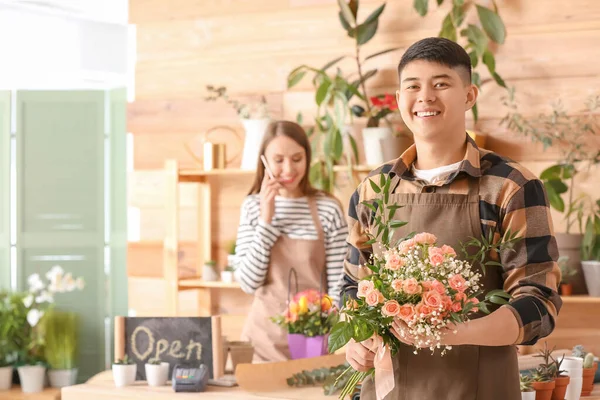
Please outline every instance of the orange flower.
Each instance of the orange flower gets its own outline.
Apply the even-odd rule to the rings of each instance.
[[[321,300],[321,309],[323,312],[327,311],[331,309],[333,305],[333,301],[332,300],[328,295],[324,295]]]

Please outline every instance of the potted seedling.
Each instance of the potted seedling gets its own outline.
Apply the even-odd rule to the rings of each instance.
[[[572,264],[569,264],[569,256],[561,256],[558,260],[558,264],[561,271],[561,275],[560,292],[562,296],[570,296],[572,293],[572,279],[577,275],[577,271]]]
[[[536,393],[532,385],[533,380],[531,376],[522,374],[520,374],[520,382],[521,400],[535,400],[536,396]]]
[[[550,357],[552,360],[552,368],[554,375],[555,387],[552,394],[552,400],[564,400],[566,395],[567,387],[570,382],[570,376],[566,375],[566,371],[561,370],[561,365],[564,360],[564,355],[560,360]]]
[[[539,351],[539,353],[533,357],[539,357],[543,359],[543,363],[540,363],[533,375],[533,381],[532,385],[536,391],[536,400],[551,400],[554,389],[556,385],[554,380],[555,372],[555,366],[554,361],[551,356],[551,350],[548,349],[546,341],[544,344],[544,349]]]
[[[203,267],[202,274],[202,279],[205,281],[217,281],[218,279],[218,273],[216,269],[216,261],[212,260],[210,260],[205,262]]]
[[[169,363],[165,362],[161,362],[160,359],[151,359],[145,365],[145,370],[147,382],[149,386],[165,386],[168,379],[169,367]]]
[[[48,372],[50,384],[53,387],[59,388],[76,384],[78,370],[76,365],[78,356],[79,332],[78,315],[71,312],[59,312],[55,310],[48,312],[44,320],[45,336],[45,356],[50,368]]]
[[[227,266],[235,267],[236,265],[236,240],[232,240],[228,243],[227,250]]]
[[[233,266],[229,265],[225,267],[225,268],[221,273],[221,280],[225,283],[232,283],[234,280],[234,272],[235,270]]]
[[[132,385],[135,381],[137,370],[137,366],[134,361],[129,358],[127,354],[123,358],[115,361],[112,366],[113,377],[116,387],[122,387]]]
[[[581,396],[590,396],[593,389],[595,374],[598,367],[598,363],[595,360],[593,353],[587,353],[584,358],[583,367],[583,380]]]

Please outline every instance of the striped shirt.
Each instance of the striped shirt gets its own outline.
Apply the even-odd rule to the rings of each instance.
[[[467,134],[467,151],[458,169],[450,173],[431,185],[414,177],[411,167],[418,156],[414,145],[398,158],[383,165],[371,172],[369,176],[384,174],[401,179],[392,193],[428,193],[428,187],[435,186],[435,193],[456,193],[462,190],[467,181],[466,176],[479,179],[479,209],[482,232],[487,236],[492,229],[495,243],[509,230],[521,237],[514,247],[515,251],[505,250],[500,255],[504,290],[512,295],[512,299],[507,306],[516,317],[520,328],[517,344],[531,345],[551,333],[562,302],[557,292],[557,286],[560,279],[560,271],[557,264],[558,252],[546,192],[542,182],[522,166],[502,156],[477,147],[472,139]],[[371,211],[361,203],[378,197],[370,185],[367,177],[352,195],[348,209],[349,245],[344,265],[343,292],[355,298],[359,264],[365,264],[372,251],[372,246],[363,244],[369,240],[365,233],[371,224]]]
[[[276,196],[275,201],[275,211],[271,224],[265,223],[260,217],[260,198],[258,194],[247,196],[242,206],[236,246],[236,277],[244,291],[251,294],[264,284],[267,274],[271,249],[280,235],[287,235],[290,239],[317,240],[318,235],[309,206],[307,198],[287,198]],[[343,212],[335,199],[319,195],[316,199],[317,210],[323,231],[325,243],[328,293],[337,302],[339,297],[344,257],[347,249],[346,240],[348,233],[347,226]]]

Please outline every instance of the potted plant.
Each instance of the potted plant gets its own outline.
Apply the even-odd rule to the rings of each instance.
[[[554,377],[556,373],[554,360],[551,355],[552,351],[548,349],[547,342],[544,343],[544,347],[537,355],[533,356],[543,358],[543,362],[539,364],[533,375],[533,382],[532,384],[537,393],[536,396],[536,400],[550,400],[556,384],[554,380]]]
[[[588,210],[582,244],[582,267],[588,291],[591,296],[600,297],[600,199],[598,199],[595,204],[590,207],[588,203]]]
[[[577,270],[573,266],[569,264],[569,256],[560,256],[558,260],[558,264],[561,271],[560,294],[563,296],[568,296],[572,295],[572,278],[577,274]]]
[[[165,386],[168,380],[169,370],[169,363],[165,362],[161,362],[159,358],[155,358],[148,361],[145,365],[146,380],[149,386]]]
[[[126,386],[131,385],[135,382],[137,371],[137,364],[126,355],[125,354],[124,358],[116,360],[112,365],[112,371],[113,377],[116,387],[122,387]]]
[[[218,279],[218,273],[216,267],[216,261],[214,260],[209,260],[204,263],[202,271],[202,279],[205,281],[217,281]]]
[[[237,260],[236,255],[236,240],[234,240],[236,239],[230,240],[228,244],[226,249],[227,251],[227,266],[230,266],[235,268]]]
[[[78,314],[71,312],[62,312],[51,310],[46,315],[44,319],[45,345],[44,354],[49,366],[48,374],[51,387],[60,388],[76,384],[78,370],[77,367],[79,336],[79,327]]]
[[[564,360],[564,355],[560,360],[552,358],[552,356],[550,356],[552,360],[552,368],[554,375],[555,387],[552,394],[552,400],[564,400],[566,395],[567,387],[570,382],[570,376],[566,375],[566,371],[561,370],[561,365]]]
[[[221,281],[225,283],[232,283],[234,280],[234,273],[235,269],[232,265],[227,265],[223,271],[221,271]]]
[[[595,374],[598,368],[598,364],[595,360],[594,353],[587,353],[584,358],[583,367],[583,375],[582,392],[582,396],[589,396],[593,390]]]
[[[288,333],[288,343],[290,352],[292,359],[306,358],[315,357],[327,354],[327,339],[330,331],[339,318],[339,314],[330,297],[313,289],[309,289],[296,294],[284,313],[270,318],[272,321],[286,329]]]
[[[536,393],[532,385],[533,380],[531,376],[522,374],[520,374],[520,382],[521,400],[535,400],[536,396]]]
[[[4,292],[0,292],[0,391],[8,390],[12,387],[13,369],[13,363],[16,357],[16,353],[14,347],[12,317],[10,298],[10,293],[2,291]]]
[[[581,273],[581,258],[593,257],[595,245],[594,237],[600,234],[600,200],[594,200],[588,195],[575,196],[573,192],[577,176],[582,170],[596,168],[600,165],[600,152],[586,142],[587,138],[600,132],[600,117],[597,112],[600,107],[600,96],[591,96],[585,103],[585,108],[571,115],[567,114],[560,100],[553,104],[551,113],[538,114],[534,119],[528,119],[518,112],[519,106],[516,100],[515,92],[512,88],[503,103],[510,110],[500,123],[517,134],[529,137],[535,142],[542,144],[544,149],[555,145],[561,150],[562,161],[546,169],[541,173],[540,178],[544,184],[551,208],[565,214],[566,232],[555,234],[560,254],[569,256],[569,265],[578,271],[578,276],[572,277],[573,293],[585,293],[587,286]],[[600,280],[593,283],[587,282],[588,289],[600,288]],[[574,224],[578,227],[577,232],[572,232]],[[584,245],[584,232],[588,237]],[[581,253],[589,249],[587,256]],[[592,276],[597,276],[591,268]],[[566,194],[566,201],[562,198]]]
[[[231,98],[227,92],[227,88],[223,86],[215,87],[207,84],[206,88],[209,94],[204,100],[211,101],[215,101],[218,99],[222,99],[233,107],[242,121],[245,132],[244,144],[240,169],[255,170],[258,157],[259,147],[267,127],[270,121],[267,103],[265,97],[261,96],[260,101],[256,104],[246,104]]]

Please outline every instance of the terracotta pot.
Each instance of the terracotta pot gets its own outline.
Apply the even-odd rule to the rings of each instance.
[[[591,368],[583,368],[583,382],[581,396],[589,396],[593,390],[595,373],[598,367],[598,363],[594,363],[594,366]]]
[[[555,381],[550,381],[548,382],[533,382],[532,385],[536,391],[536,395],[535,400],[551,400],[553,391],[555,387]]]
[[[568,376],[560,376],[555,378],[555,387],[552,393],[552,395],[551,399],[554,400],[564,400],[566,394],[567,386],[570,382],[570,377]]]
[[[575,234],[556,233],[555,235],[560,256],[569,256],[568,266],[574,269],[578,272],[575,276],[571,277],[572,289],[572,294],[588,294],[580,257],[583,235]]]
[[[560,284],[560,291],[562,296],[571,296],[572,294],[572,284],[566,284],[562,283],[564,284]]]

